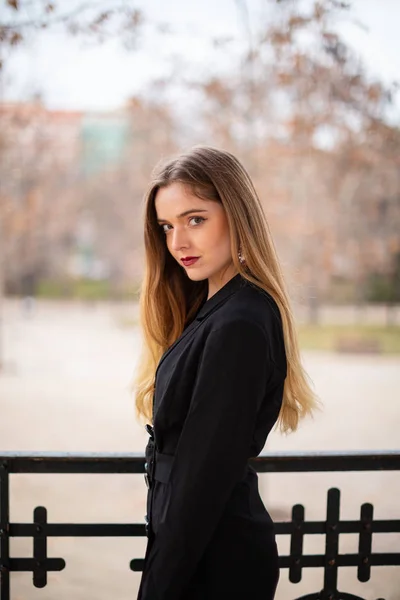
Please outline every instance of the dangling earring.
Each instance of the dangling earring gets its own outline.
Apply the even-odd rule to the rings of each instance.
[[[239,247],[238,256],[239,262],[242,264],[246,263],[245,262],[244,256],[243,256],[242,252],[241,247]]]

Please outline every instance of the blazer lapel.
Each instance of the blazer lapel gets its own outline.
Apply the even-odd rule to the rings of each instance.
[[[201,324],[203,320],[215,310],[240,288],[247,284],[247,280],[239,273],[232,278],[209,299],[204,302],[192,322],[184,329],[182,333],[164,353],[161,357],[156,370],[156,375],[159,368],[164,360],[175,347],[190,333],[196,330]]]
[[[159,368],[164,360],[169,354],[188,334],[196,329],[200,324],[196,318],[184,329],[182,333],[163,354],[160,359],[156,371],[156,375]]]

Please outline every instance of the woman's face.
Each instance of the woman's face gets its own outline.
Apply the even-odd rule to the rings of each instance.
[[[177,181],[157,190],[155,201],[155,206],[158,222],[164,233],[168,250],[178,263],[186,272],[188,277],[194,281],[209,279],[209,298],[237,272],[234,267],[230,247],[229,227],[225,211],[221,203],[215,201],[200,199],[192,193],[191,188]],[[188,257],[197,257],[193,263],[186,263],[181,260]]]

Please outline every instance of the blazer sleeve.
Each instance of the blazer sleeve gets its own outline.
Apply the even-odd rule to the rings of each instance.
[[[138,600],[182,600],[197,566],[215,530],[236,483],[242,479],[249,454],[258,410],[265,396],[269,378],[274,365],[269,358],[267,334],[259,327],[251,322],[236,320],[211,331],[207,336],[199,365],[189,409],[176,449],[169,482],[170,492],[155,536],[144,566]]]

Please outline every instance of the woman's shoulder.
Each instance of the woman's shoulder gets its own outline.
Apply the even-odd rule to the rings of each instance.
[[[209,321],[207,329],[210,331],[216,329],[230,327],[237,329],[249,327],[253,329],[258,328],[262,330],[266,335],[270,336],[272,331],[280,331],[282,328],[282,321],[277,303],[271,295],[261,288],[246,280],[246,284],[241,286],[228,300],[211,315]]]
[[[249,283],[242,287],[235,293],[220,307],[211,314],[204,331],[206,338],[209,334],[226,333],[223,338],[239,344],[244,340],[248,341],[254,338],[254,342],[261,343],[259,339],[264,338],[269,355],[283,372],[286,368],[286,357],[282,323],[278,306],[272,296],[261,288]]]

